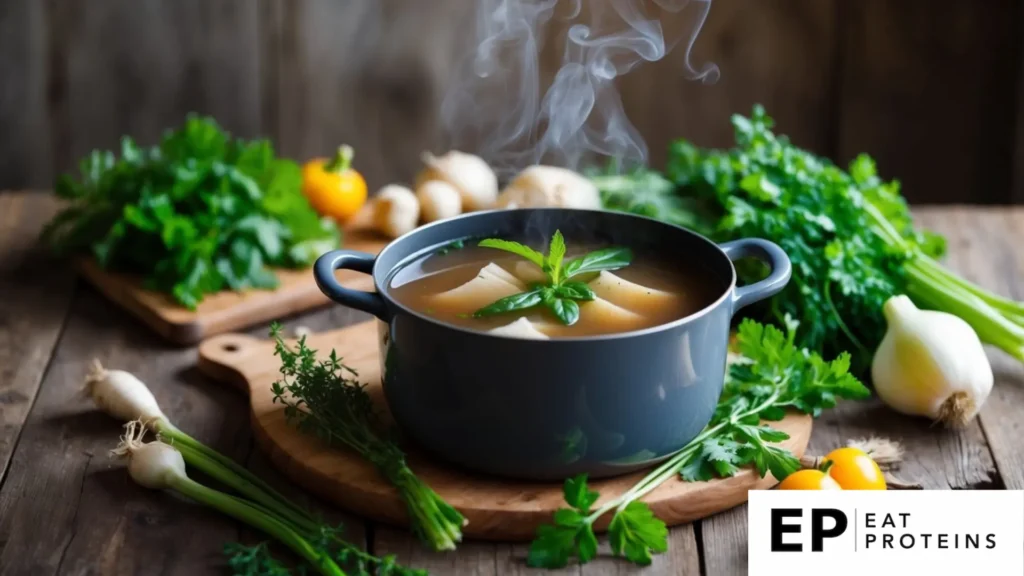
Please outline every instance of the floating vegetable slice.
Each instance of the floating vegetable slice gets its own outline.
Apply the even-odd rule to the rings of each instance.
[[[525,317],[521,317],[512,323],[487,331],[491,334],[503,336],[527,339],[533,339],[546,340],[550,338],[547,335],[540,331]]]
[[[601,298],[594,298],[593,300],[580,303],[580,311],[581,315],[585,314],[590,321],[608,326],[614,326],[616,331],[628,331],[645,323],[645,317]]]
[[[473,279],[457,287],[433,296],[431,300],[438,306],[442,306],[457,312],[471,312],[495,301],[524,291],[525,287],[509,273],[494,263],[490,263],[483,267]]]
[[[587,283],[597,296],[626,309],[639,312],[648,311],[663,306],[672,305],[672,301],[678,298],[676,294],[644,286],[624,279],[608,271],[601,271],[596,278]]]

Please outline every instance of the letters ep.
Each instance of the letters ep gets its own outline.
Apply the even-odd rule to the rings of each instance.
[[[799,534],[802,530],[802,523],[798,521],[794,522],[786,520],[791,519],[803,518],[803,510],[796,508],[781,508],[771,510],[771,552],[803,552],[803,545],[798,542],[784,542],[784,534]],[[823,543],[826,538],[836,538],[845,532],[848,526],[847,516],[839,509],[811,509],[811,551],[820,553],[823,549]],[[834,525],[828,529],[824,527],[826,518],[833,519]]]

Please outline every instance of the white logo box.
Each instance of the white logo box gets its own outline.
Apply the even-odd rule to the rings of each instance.
[[[799,491],[759,490],[749,492],[748,523],[749,576],[885,576],[889,574],[903,576],[978,575],[991,576],[1024,576],[1024,491],[955,491],[951,490],[909,491]]]

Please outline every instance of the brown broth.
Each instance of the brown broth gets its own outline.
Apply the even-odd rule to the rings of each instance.
[[[604,277],[598,285],[596,273],[584,278],[599,295],[598,302],[580,302],[580,318],[571,326],[564,325],[543,306],[477,319],[471,315],[476,309],[508,294],[502,293],[468,306],[466,300],[455,298],[445,301],[439,295],[473,280],[491,262],[521,281],[524,289],[529,279],[526,274],[541,274],[538,268],[519,256],[494,249],[468,246],[444,254],[434,253],[412,262],[397,272],[390,281],[389,294],[397,301],[414,310],[431,316],[447,324],[485,331],[506,325],[524,316],[539,330],[551,338],[589,336],[639,330],[671,322],[699,311],[717,299],[725,288],[724,283],[697,265],[666,264],[653,255],[636,253],[630,266],[610,272],[614,277]],[[579,246],[570,249],[565,259],[597,249],[601,246]],[[616,277],[632,284],[610,283]]]

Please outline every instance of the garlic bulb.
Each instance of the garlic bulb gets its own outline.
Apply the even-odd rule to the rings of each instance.
[[[924,416],[953,427],[965,425],[975,417],[991,391],[994,378],[992,369],[979,337],[967,322],[952,314],[918,309],[907,295],[897,295],[889,299],[882,309],[889,327],[873,359],[871,372],[876,393],[888,406],[904,414]]]
[[[376,229],[393,239],[411,231],[416,228],[420,215],[420,204],[415,194],[409,189],[401,185],[391,184],[382,188],[375,197],[373,203],[373,222]]]
[[[523,170],[508,184],[498,197],[497,207],[509,209],[543,207],[555,207],[589,209],[601,209],[602,205],[598,189],[589,179],[571,170],[559,167],[540,165],[534,165]]]
[[[498,185],[497,176],[488,164],[480,157],[455,150],[438,157],[424,151],[421,158],[426,167],[417,177],[415,183],[416,189],[431,180],[440,180],[449,184],[458,191],[461,198],[461,209],[466,212],[492,208],[498,193]]]
[[[442,180],[429,180],[421,184],[417,189],[416,194],[420,204],[422,220],[426,223],[449,218],[459,215],[462,209],[462,202],[460,194],[453,186]]]

